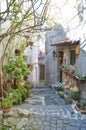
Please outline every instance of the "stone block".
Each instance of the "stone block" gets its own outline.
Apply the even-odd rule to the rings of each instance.
[[[16,123],[17,126],[16,127],[17,129],[21,129],[26,126],[26,125],[28,121],[28,119],[27,118],[23,118],[17,125]]]

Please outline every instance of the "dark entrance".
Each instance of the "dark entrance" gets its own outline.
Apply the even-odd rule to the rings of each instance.
[[[40,80],[45,80],[45,65],[40,65]]]
[[[59,68],[60,66],[63,62],[63,51],[59,51],[59,57],[58,55],[59,61]],[[62,70],[60,68],[60,82],[62,82]]]

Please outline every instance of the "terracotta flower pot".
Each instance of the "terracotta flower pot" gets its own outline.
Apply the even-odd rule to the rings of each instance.
[[[1,110],[2,106],[0,103],[0,108]]]
[[[73,100],[75,99],[72,100],[73,104],[77,104],[78,102],[78,100]]]
[[[15,55],[18,56],[21,54],[21,51],[18,49],[15,50]]]
[[[6,113],[10,112],[11,108],[3,109],[5,108],[2,109],[3,113]]]
[[[77,110],[81,112],[82,114],[86,114],[86,109],[83,110],[81,109],[76,105],[75,109],[76,107],[76,111]]]
[[[78,80],[79,83],[85,83],[85,80]]]
[[[12,87],[12,82],[7,82],[6,85],[6,87]]]
[[[80,83],[81,84],[86,82],[86,80],[84,79],[79,79],[76,75],[75,78],[76,82]]]

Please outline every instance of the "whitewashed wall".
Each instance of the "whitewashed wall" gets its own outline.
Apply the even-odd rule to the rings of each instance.
[[[57,30],[59,31],[52,31],[50,32],[46,35],[45,46],[46,55],[45,60],[46,58],[45,63],[45,76],[46,82],[52,83],[56,83],[59,79],[59,75],[58,64],[58,56],[54,58],[53,55],[53,50],[57,51],[56,46],[51,46],[51,44],[54,44],[58,42],[59,41],[61,41],[67,39],[67,38],[64,31],[62,27],[61,27]]]

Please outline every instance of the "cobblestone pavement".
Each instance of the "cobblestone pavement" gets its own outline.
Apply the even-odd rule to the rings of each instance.
[[[86,115],[80,113],[75,110],[74,112],[73,107],[72,105],[66,105],[64,100],[60,97],[59,96],[54,90],[45,85],[41,84],[42,85],[38,85],[34,86],[31,92],[30,97],[26,100],[27,101],[23,104],[15,107],[18,107],[22,109],[25,109],[31,112],[32,114],[33,115],[29,118],[27,126],[25,129],[26,130],[86,130]]]

